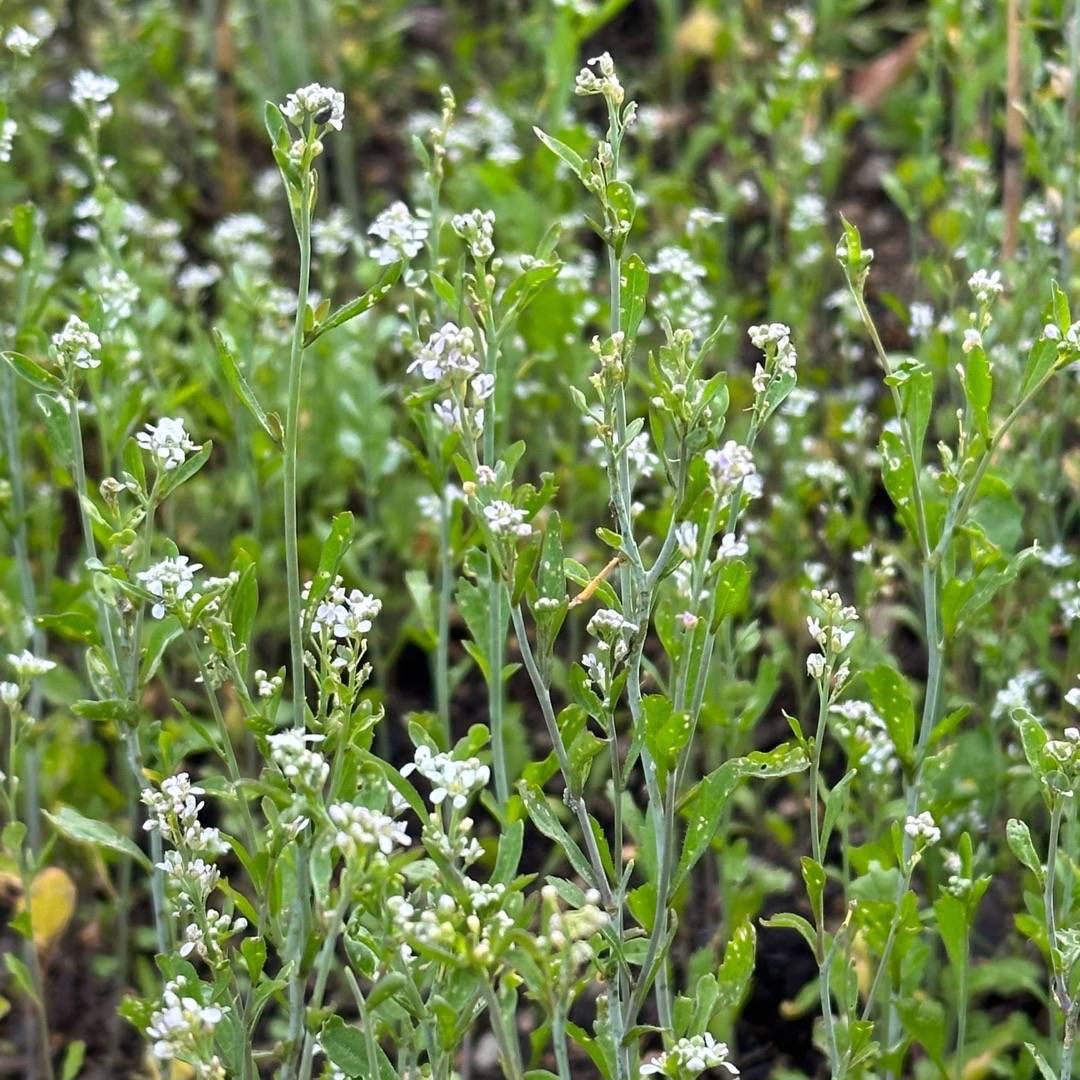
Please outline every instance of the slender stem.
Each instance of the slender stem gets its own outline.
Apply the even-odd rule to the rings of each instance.
[[[829,968],[826,964],[824,913],[823,895],[814,897],[813,910],[816,938],[816,957],[819,967],[819,990],[822,1013],[830,1059],[830,1067],[835,1075],[841,1064],[833,1016]],[[819,682],[818,690],[819,702],[818,718],[813,755],[810,772],[810,827],[812,858],[819,868],[824,869],[821,844],[819,810],[820,765],[829,709],[829,696],[825,687]]]
[[[452,579],[452,557],[450,547],[450,525],[451,509],[449,495],[444,485],[440,500],[440,581],[438,607],[436,664],[436,689],[437,709],[446,744],[451,745],[450,713],[449,644],[449,632]]]
[[[333,911],[315,965],[315,983],[311,999],[311,1008],[316,1009],[321,1007],[338,940],[346,911],[352,895],[351,879],[345,874],[340,884],[341,894]],[[299,1073],[299,1080],[311,1080],[315,1043],[314,1033],[309,1029],[305,1034],[302,1056]]]
[[[305,676],[303,658],[297,526],[297,468],[304,327],[309,290],[311,243],[311,212],[314,195],[312,173],[306,169],[303,174],[296,225],[300,262],[297,302],[290,354],[287,413],[285,430],[283,499],[289,622],[290,666],[294,727],[303,728],[306,722]],[[303,958],[303,946],[310,921],[310,887],[308,881],[309,844],[303,841],[295,848],[296,894],[290,916],[289,940],[291,963],[289,994],[288,1052],[282,1072],[283,1080],[291,1080],[296,1074],[295,1056],[303,1023],[306,980]]]
[[[969,938],[965,931],[962,962],[960,970],[957,992],[957,1031],[954,1068],[956,1080],[963,1080],[964,1068],[969,989],[968,985],[969,951]]]

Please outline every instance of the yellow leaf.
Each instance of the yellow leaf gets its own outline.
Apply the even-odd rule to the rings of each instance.
[[[34,942],[39,951],[46,951],[63,933],[70,921],[75,909],[77,895],[75,885],[65,871],[57,867],[47,867],[38,873],[31,884],[30,897],[30,909]]]

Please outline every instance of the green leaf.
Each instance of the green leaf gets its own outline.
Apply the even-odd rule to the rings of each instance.
[[[313,610],[324,597],[334,581],[341,562],[352,543],[354,532],[354,517],[351,511],[344,511],[334,516],[329,533],[322,546],[318,568],[313,578],[307,601],[309,610]]]
[[[1045,873],[1043,865],[1036,852],[1027,824],[1021,820],[1013,818],[1007,822],[1006,835],[1008,846],[1018,861],[1032,872],[1041,885],[1045,879]]]
[[[556,138],[549,135],[538,127],[534,126],[533,130],[538,139],[550,150],[571,168],[575,175],[581,179],[585,166],[585,160],[567,145]]]
[[[226,381],[244,406],[279,449],[283,447],[283,433],[279,419],[274,415],[272,420],[263,409],[239,367],[236,355],[216,326],[212,332]]]
[[[905,678],[889,665],[881,664],[862,676],[868,687],[872,704],[883,720],[899,757],[908,766],[913,761],[916,720],[910,689]]]
[[[642,702],[645,720],[645,743],[661,774],[665,775],[674,771],[681,752],[689,740],[692,728],[691,717],[687,711],[674,711],[671,701],[662,695],[648,695]]]
[[[33,981],[29,970],[25,963],[9,949],[4,954],[4,964],[21,991],[32,1001],[36,1004],[40,1004],[39,999],[34,990]]]
[[[305,335],[303,344],[305,349],[325,333],[366,312],[383,299],[390,291],[399,278],[405,266],[405,261],[399,261],[389,265],[378,281],[363,295],[339,307],[322,322],[315,326]]]
[[[976,428],[986,441],[990,440],[989,411],[991,403],[993,382],[989,361],[981,346],[976,346],[967,353],[964,365],[964,388],[966,397],[974,419]]]
[[[750,570],[747,564],[740,559],[724,560],[716,582],[712,627],[715,632],[726,618],[736,615],[744,608],[749,594]]]
[[[74,1080],[82,1070],[85,1058],[86,1044],[81,1040],[75,1040],[68,1045],[60,1071],[60,1080]]]
[[[19,352],[5,352],[0,354],[16,373],[37,389],[46,393],[55,394],[62,392],[63,385],[60,379],[34,361]]]
[[[558,819],[543,792],[539,787],[526,781],[519,781],[517,787],[529,816],[539,831],[545,836],[556,843],[566,855],[574,869],[582,878],[590,883],[594,883],[594,872],[588,860],[578,845]]]
[[[51,450],[56,460],[67,469],[72,469],[75,459],[72,428],[70,418],[68,399],[48,393],[36,393],[35,400],[45,419]]]
[[[944,944],[954,975],[958,976],[967,962],[967,940],[968,932],[966,903],[951,894],[943,893],[933,905],[938,932]]]
[[[620,324],[627,340],[633,342],[645,313],[649,279],[648,271],[641,257],[635,253],[622,263],[622,277],[620,297]]]
[[[1025,1042],[1024,1046],[1032,1057],[1040,1073],[1044,1080],[1058,1080],[1057,1075],[1038,1049],[1031,1042]]]
[[[812,951],[816,951],[816,934],[814,928],[806,918],[794,913],[780,913],[769,918],[760,920],[763,927],[789,929],[797,931],[803,938]]]
[[[1056,365],[1058,358],[1058,342],[1050,338],[1040,336],[1034,343],[1029,351],[1024,368],[1024,373],[1020,391],[1020,398],[1027,396],[1046,376]]]
[[[898,513],[900,519],[912,538],[918,541],[918,527],[914,511],[915,471],[914,464],[904,448],[899,435],[892,430],[884,430],[881,436],[879,445],[883,483]]]
[[[45,815],[57,830],[71,840],[109,849],[123,854],[139,862],[145,870],[150,871],[152,867],[149,859],[131,840],[106,823],[85,817],[73,808],[64,806],[55,815],[46,811]]]
[[[904,415],[911,432],[914,452],[916,456],[916,468],[920,467],[922,450],[933,409],[933,376],[928,366],[914,358],[907,358],[899,363],[891,376],[885,379],[898,387]]]
[[[724,958],[718,973],[719,992],[715,1008],[726,1011],[732,1011],[739,1008],[746,996],[754,969],[756,946],[756,931],[749,917],[745,916],[735,928],[726,946]],[[698,1030],[695,1026],[694,1033],[704,1033],[705,1028]]]
[[[523,848],[524,824],[520,819],[504,830],[499,839],[495,866],[490,879],[490,884],[509,884],[516,876]]]

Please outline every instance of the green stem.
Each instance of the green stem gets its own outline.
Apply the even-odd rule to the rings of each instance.
[[[296,225],[300,262],[297,302],[290,354],[287,413],[285,431],[283,495],[293,716],[294,727],[304,728],[306,720],[305,676],[303,658],[297,526],[297,468],[304,325],[309,292],[313,185],[311,170],[304,170]],[[295,1056],[303,1023],[306,980],[303,958],[303,945],[310,920],[310,890],[307,879],[310,843],[302,841],[296,848],[296,895],[290,917],[289,940],[292,964],[289,987],[288,1053],[282,1072],[283,1080],[292,1080],[296,1075]]]

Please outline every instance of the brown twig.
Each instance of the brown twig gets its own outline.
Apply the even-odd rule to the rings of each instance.
[[[579,594],[570,600],[568,607],[572,609],[587,601],[596,591],[601,583],[622,561],[622,555],[615,555],[599,573],[592,578]]]

